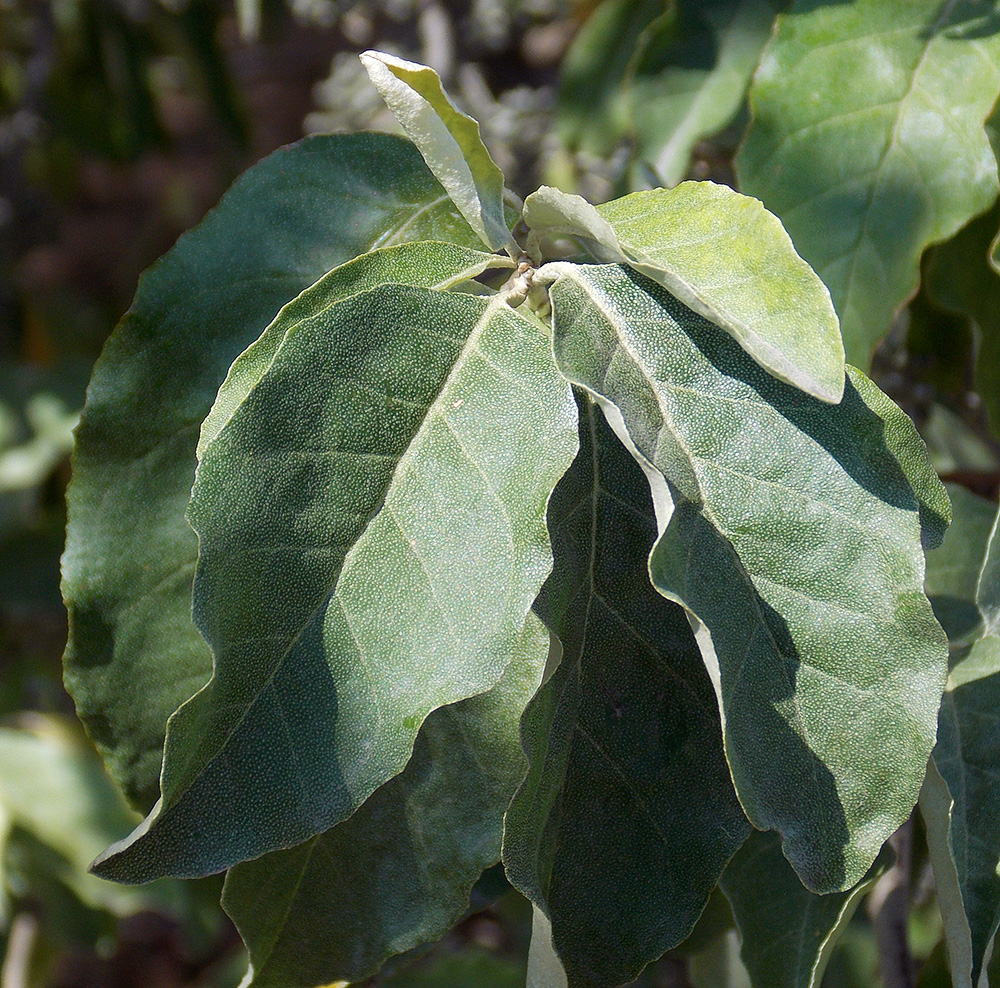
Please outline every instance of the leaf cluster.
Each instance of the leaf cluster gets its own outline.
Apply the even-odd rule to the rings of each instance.
[[[861,362],[909,292],[921,251],[991,204],[986,183],[949,217],[927,204],[911,230],[882,197],[893,176],[866,172],[850,278],[839,280],[789,218],[823,205],[846,172],[803,203],[700,181],[633,193],[599,206],[545,185],[522,202],[508,191],[472,120],[454,107],[430,68],[369,51],[364,66],[412,140],[369,134],[312,137],[267,159],[240,179],[215,211],[151,270],[94,372],[77,440],[63,581],[72,626],[65,675],[83,722],[144,822],[94,863],[97,874],[126,883],[227,872],[223,902],[249,947],[252,986],[307,986],[364,979],[391,957],[442,935],[466,912],[473,883],[496,861],[534,909],[529,985],[620,986],[665,952],[696,940],[716,901],[739,931],[743,964],[753,985],[817,985],[832,946],[863,894],[892,863],[885,844],[921,800],[955,984],[978,984],[1000,914],[1000,836],[985,833],[996,744],[981,722],[991,715],[1000,580],[991,509],[960,492],[953,510],[911,419],[844,355]],[[780,157],[806,133],[812,147],[848,110],[804,122],[782,86],[803,59],[827,57],[821,27],[852,45],[879,34],[879,3],[859,0],[850,25],[824,23],[843,8],[815,5],[780,16],[749,93],[755,119],[738,163],[745,190],[794,168]],[[908,84],[993,42],[965,36],[972,15],[952,12],[928,34],[916,4],[901,36],[921,40]],[[868,237],[898,240],[880,286],[863,263]],[[882,167],[889,168],[915,100],[897,98]],[[968,159],[981,152],[986,96],[968,112]],[[753,4],[719,4],[714,17],[763,19]],[[942,274],[944,292],[976,294]],[[933,259],[945,271],[952,242]]]

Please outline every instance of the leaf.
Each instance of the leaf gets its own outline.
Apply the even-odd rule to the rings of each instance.
[[[697,621],[696,636],[719,698],[726,752],[740,802],[754,826],[782,833],[785,854],[807,887],[820,893],[848,889],[862,878],[886,839],[911,813],[935,735],[937,710],[946,662],[946,642],[923,592],[922,519],[930,545],[943,527],[944,491],[931,485],[932,473],[912,422],[854,370],[838,407],[819,402],[767,376],[728,338],[647,279],[622,267],[551,264],[535,277],[550,282],[557,363],[565,375],[597,396],[616,433],[642,465],[651,483],[660,535],[650,558],[650,574],[659,592],[683,604]]]
[[[978,331],[975,371],[975,387],[986,408],[994,433],[1000,436],[1000,389],[996,369],[1000,364],[1000,278],[994,243],[1000,223],[1000,210],[995,209],[972,221],[950,240],[934,248],[929,257],[925,278],[928,294],[936,303],[946,309],[964,313],[972,320]]]
[[[752,988],[749,975],[739,955],[739,937],[734,929],[721,934],[714,944],[691,958],[689,970],[692,988]]]
[[[535,608],[563,644],[563,659],[525,713],[522,733],[531,768],[506,815],[503,856],[509,880],[543,912],[533,945],[538,969],[561,962],[570,986],[616,986],[635,977],[645,965],[688,937],[727,861],[750,830],[732,788],[722,751],[717,706],[683,609],[661,598],[648,583],[647,558],[657,532],[644,476],[587,400],[583,400],[578,458],[553,493],[548,516],[556,562]],[[549,923],[558,961],[544,949]]]
[[[191,588],[198,542],[183,517],[194,476],[197,433],[234,358],[259,336],[280,307],[332,268],[372,248],[410,240],[441,239],[472,247],[480,244],[408,141],[380,135],[313,137],[272,155],[245,174],[199,227],[189,233],[143,278],[134,303],[109,341],[95,370],[76,440],[62,581],[71,626],[64,673],[79,714],[131,802],[146,809],[156,800],[165,723],[170,714],[205,682],[211,671],[211,654],[191,621]]]
[[[11,843],[17,844],[23,834],[47,848],[55,880],[88,906],[123,916],[144,909],[177,907],[181,890],[167,883],[140,890],[118,888],[87,874],[88,864],[102,847],[134,827],[135,817],[77,729],[67,721],[50,715],[23,714],[18,727],[0,727],[0,819],[6,822]],[[0,846],[4,858],[11,850]]]
[[[665,0],[603,0],[589,16],[576,34],[561,64],[556,123],[563,143],[572,151],[579,151],[594,157],[606,157],[629,130],[628,105],[624,84],[632,57],[645,29],[667,11]]]
[[[651,24],[639,38],[625,84],[630,115],[637,140],[639,156],[649,164],[663,186],[676,186],[688,172],[692,151],[698,141],[725,128],[742,107],[749,82],[771,30],[776,11],[770,0],[690,0],[676,5],[678,12],[665,14]]]
[[[418,729],[432,709],[490,690],[509,663],[532,601],[552,564],[543,515],[548,496],[576,450],[575,411],[568,386],[555,370],[545,327],[494,299],[390,285],[351,297],[289,330],[267,372],[202,455],[188,513],[200,545],[193,617],[216,655],[213,680],[173,716],[167,730],[161,802],[129,840],[110,849],[94,866],[102,876],[134,883],[164,874],[203,875],[302,841],[343,821],[407,764]]]
[[[964,0],[917,0],[901,5],[872,0],[833,5],[800,0],[789,14],[781,15],[750,88],[752,123],[737,162],[741,188],[781,217],[800,254],[810,263],[829,288],[841,322],[848,361],[866,367],[875,344],[886,332],[897,308],[915,291],[919,281],[918,263],[925,246],[949,238],[971,218],[989,208],[998,194],[997,165],[983,126],[1000,92],[1000,42],[992,6]],[[961,80],[961,99],[955,100],[956,80]]]
[[[953,520],[940,546],[927,554],[925,591],[934,609],[935,615],[954,645],[967,644],[982,635],[982,616],[976,603],[976,590],[990,532],[993,526],[996,506],[957,485],[950,484],[946,486],[953,507]]]
[[[731,334],[750,355],[770,373],[826,401],[837,403],[844,390],[844,358],[837,319],[825,287],[794,250],[779,221],[754,200],[709,182],[687,182],[672,190],[660,189],[635,193],[595,208],[580,197],[544,186],[525,200],[524,218],[531,231],[527,246],[538,256],[537,246],[545,236],[568,235],[578,239],[594,260],[623,261],[660,284],[694,310]]]
[[[545,256],[544,238],[566,236],[574,238],[594,260],[617,262],[626,260],[612,228],[594,206],[578,195],[568,194],[550,186],[543,186],[525,198],[522,217],[529,230],[526,248],[528,254],[538,260]]]
[[[360,58],[379,94],[422,154],[429,168],[445,188],[464,218],[491,250],[510,249],[512,257],[520,253],[508,229],[504,208],[504,178],[482,141],[478,122],[456,108],[445,92],[438,74],[429,67],[375,51],[366,51]]]
[[[736,853],[723,875],[720,884],[731,904],[741,939],[741,956],[754,988],[816,988],[820,985],[830,953],[864,895],[893,859],[892,850],[884,849],[862,881],[845,892],[819,896],[805,889],[782,854],[779,835],[755,831]]]
[[[449,243],[420,242],[377,249],[335,268],[304,292],[283,307],[261,336],[234,361],[202,426],[197,451],[199,457],[266,372],[287,332],[310,319],[322,319],[328,307],[346,298],[385,284],[402,284],[443,290],[455,286],[492,268],[514,268],[513,262],[505,256],[487,254]]]
[[[413,756],[402,773],[384,785],[348,820],[300,845],[237,866],[229,872],[222,901],[250,950],[254,988],[306,988],[335,981],[359,981],[375,971],[387,957],[441,936],[466,912],[471,888],[484,869],[499,858],[503,814],[525,770],[519,739],[520,715],[539,683],[549,638],[536,617],[530,615],[517,652],[498,684],[486,693],[434,711],[420,729]]]
[[[996,767],[1000,758],[1000,734],[996,717],[1000,704],[1000,539],[994,522],[977,587],[976,602],[983,619],[981,636],[951,669],[940,711],[937,743],[920,798],[947,942],[953,983],[958,988],[984,984],[983,967],[1000,922],[1000,803],[996,783]],[[978,556],[973,538],[968,551]],[[959,587],[965,582],[961,577],[954,582]]]
[[[597,212],[611,225],[630,265],[666,288],[692,310],[729,332],[754,359],[773,375],[827,402],[838,403],[844,387],[844,357],[838,322],[826,288],[795,250],[781,223],[756,200],[710,182],[686,182],[672,190],[659,189],[632,194],[597,207]]]

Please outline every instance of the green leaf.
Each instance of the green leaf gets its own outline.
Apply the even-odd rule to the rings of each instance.
[[[214,679],[172,717],[167,732],[161,802],[130,840],[109,850],[94,869],[117,880],[142,881],[163,874],[207,874],[306,839],[348,818],[377,787],[404,769],[421,723],[433,709],[491,689],[513,656],[529,608],[552,564],[544,519],[546,499],[576,450],[575,411],[569,387],[555,369],[544,326],[508,307],[503,299],[389,285],[329,306],[289,331],[265,374],[202,455],[188,513],[200,545],[194,592],[194,619],[215,653]]]
[[[595,208],[580,197],[544,186],[525,200],[524,219],[530,229],[528,248],[537,258],[542,238],[555,235],[573,236],[596,261],[623,261],[668,289],[691,308],[730,333],[757,362],[774,375],[828,402],[839,402],[844,387],[844,357],[837,318],[824,285],[796,253],[780,222],[755,200],[710,182],[687,182],[674,189],[637,192]]]
[[[513,262],[506,256],[487,254],[452,244],[429,242],[419,242],[377,249],[335,268],[299,296],[285,305],[260,337],[234,361],[202,426],[197,451],[199,457],[266,372],[287,332],[310,319],[322,319],[328,307],[346,298],[385,284],[402,284],[444,290],[460,284],[492,268],[513,268]]]
[[[191,588],[198,542],[183,517],[194,477],[198,431],[234,358],[259,336],[280,307],[333,267],[377,246],[434,238],[472,247],[480,244],[409,142],[386,135],[312,137],[263,161],[245,174],[199,227],[189,233],[143,278],[134,303],[109,341],[95,369],[79,430],[73,464],[63,588],[70,619],[65,678],[82,720],[132,803],[147,809],[156,799],[165,724],[170,714],[205,682],[211,672],[211,654],[191,621]]]
[[[662,184],[672,188],[687,175],[692,151],[698,141],[723,129],[742,107],[749,82],[771,30],[776,11],[770,0],[688,0],[653,22],[639,38],[626,81],[628,106],[638,145],[638,155],[650,165]]]
[[[739,939],[735,929],[721,934],[711,946],[693,956],[690,961],[689,974],[693,988],[751,988],[750,976],[739,955],[740,950]]]
[[[465,219],[491,250],[509,249],[513,257],[520,253],[508,229],[504,207],[504,178],[482,141],[478,122],[456,108],[445,92],[438,74],[429,67],[375,51],[366,51],[360,58],[379,94],[422,154],[428,166],[447,191]]]
[[[652,486],[660,536],[650,558],[650,574],[661,593],[683,604],[697,621],[697,638],[719,697],[727,757],[743,808],[755,827],[780,831],[786,855],[806,885],[817,893],[844,890],[860,881],[884,842],[911,812],[934,739],[947,653],[945,639],[923,592],[922,514],[931,543],[946,520],[939,517],[944,492],[927,499],[931,473],[922,447],[908,418],[854,370],[839,406],[822,403],[767,376],[726,336],[648,280],[624,267],[551,264],[536,276],[550,284],[557,363],[569,379],[595,393],[616,432],[643,466]]]
[[[337,980],[356,982],[376,971],[387,957],[442,936],[468,909],[470,890],[484,869],[498,859],[504,811],[525,771],[519,739],[520,714],[539,684],[549,637],[535,616],[530,615],[516,653],[498,684],[486,693],[434,711],[425,721],[406,769],[379,789],[350,819],[300,845],[236,866],[228,875],[222,901],[250,950],[253,988],[307,988]]]
[[[526,246],[527,253],[537,261],[546,256],[546,238],[565,236],[573,237],[593,260],[616,262],[626,260],[612,228],[594,206],[578,195],[565,193],[553,187],[543,186],[525,198],[522,217],[529,230]]]
[[[953,520],[940,546],[927,554],[925,591],[931,602],[936,616],[953,644],[960,647],[982,636],[983,619],[976,602],[976,589],[996,511],[995,505],[957,485],[950,484],[946,486],[952,502]]]
[[[543,926],[551,929],[556,954],[570,986],[616,986],[635,977],[645,965],[688,937],[725,865],[750,829],[735,797],[722,749],[717,705],[684,611],[658,595],[648,581],[647,556],[657,534],[648,488],[642,473],[588,400],[582,399],[580,454],[553,494],[548,514],[555,563],[535,609],[563,644],[563,659],[524,715],[523,734],[530,772],[510,807],[505,824],[504,860],[509,880],[542,911],[533,970],[553,965]]]
[[[773,833],[754,832],[738,851],[723,874],[720,884],[731,904],[742,942],[741,956],[754,988],[816,988],[820,985],[830,953],[863,896],[892,860],[892,850],[884,849],[863,880],[845,892],[819,896],[804,888],[782,853],[779,837]]]
[[[983,619],[982,635],[952,668],[941,705],[937,741],[920,799],[947,941],[953,983],[958,988],[984,984],[981,978],[989,947],[1000,924],[1000,802],[996,782],[996,767],[1000,759],[1000,615],[1000,539],[994,522],[976,592],[976,602]],[[970,554],[977,555],[975,544],[968,545]]]
[[[995,243],[1000,222],[1000,211],[995,209],[971,222],[950,240],[930,251],[925,280],[928,294],[934,302],[946,309],[964,313],[972,320],[978,332],[978,344],[976,350],[975,387],[986,408],[994,433],[1000,436],[1000,383],[996,370],[1000,363],[1000,275]]]
[[[790,14],[778,16],[776,31],[762,58],[749,94],[753,121],[737,162],[741,189],[758,197],[783,220],[798,250],[828,286],[840,317],[848,360],[867,367],[873,347],[888,329],[895,311],[919,285],[919,259],[926,245],[949,238],[973,216],[989,208],[998,192],[997,165],[983,126],[1000,92],[1000,45],[992,5],[968,1],[914,0],[903,5],[867,0],[846,4],[799,0]]]
[[[637,192],[597,207],[597,212],[611,225],[631,266],[665,287],[691,309],[730,333],[761,366],[779,378],[827,402],[838,403],[844,388],[844,355],[839,326],[827,289],[796,252],[781,223],[756,200],[710,182],[686,182],[674,189]]]
[[[606,157],[629,130],[628,103],[624,84],[633,55],[645,29],[665,13],[668,5],[662,0],[603,0],[582,24],[562,62],[558,100],[557,126],[564,144],[571,150],[597,157]]]
[[[75,725],[53,716],[23,715],[19,727],[0,727],[0,820],[5,820],[14,844],[22,832],[46,848],[53,878],[89,907],[124,915],[144,909],[178,905],[179,888],[168,882],[139,891],[111,885],[86,873],[95,855],[110,841],[117,839],[133,827],[136,819]],[[10,850],[0,845],[2,856],[6,858]]]

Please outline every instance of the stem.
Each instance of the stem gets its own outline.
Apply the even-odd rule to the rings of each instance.
[[[868,897],[867,910],[873,922],[878,953],[880,975],[885,988],[913,988],[915,981],[914,962],[909,950],[907,924],[910,895],[910,878],[913,834],[912,816],[890,839],[889,843],[896,853],[897,859],[894,865],[877,881]]]
[[[32,914],[25,912],[17,915],[11,924],[6,953],[0,973],[0,988],[26,988],[29,984],[30,962],[38,931],[38,921]]]

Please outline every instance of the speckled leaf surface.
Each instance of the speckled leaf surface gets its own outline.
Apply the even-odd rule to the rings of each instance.
[[[403,286],[386,286],[344,300],[288,331],[267,372],[202,454],[188,516],[200,540],[193,618],[214,651],[213,680],[173,716],[167,730],[161,801],[129,841],[113,848],[94,866],[100,875],[128,881],[213,872],[306,839],[344,820],[407,763],[418,729],[432,709],[490,690],[509,663],[532,601],[552,565],[544,514],[547,497],[576,452],[576,412],[568,386],[554,366],[543,324],[510,310],[505,301]]]
[[[510,245],[517,251],[507,225],[504,207],[504,177],[481,140],[479,123],[456,108],[444,91],[440,77],[432,68],[376,51],[367,51],[360,56],[371,80],[393,114],[421,152],[429,168],[447,191],[463,216],[491,250],[498,250]]]
[[[732,787],[722,748],[717,704],[684,610],[659,595],[649,583],[647,557],[657,532],[646,478],[587,397],[581,402],[580,454],[553,494],[548,513],[555,562],[535,609],[563,644],[562,660],[525,714],[523,732],[531,768],[506,817],[503,857],[509,878],[543,913],[534,967],[560,966],[571,988],[621,985],[690,933],[725,865],[750,830]],[[551,937],[556,959],[546,949],[545,934]]]
[[[844,354],[838,321],[827,289],[794,248],[780,221],[756,200],[710,182],[686,182],[675,188],[634,193],[597,207],[597,212],[611,227],[630,265],[666,288],[689,307],[731,334],[756,362],[777,377],[829,402],[839,402],[844,387]]]
[[[973,599],[983,620],[973,636],[961,624],[956,661],[950,672],[939,716],[938,738],[920,800],[948,946],[950,972],[956,988],[980,985],[987,951],[1000,923],[1000,798],[997,785],[997,766],[1000,761],[1000,545],[995,522],[984,552],[980,523],[982,503],[969,497],[955,499],[956,512],[965,515],[950,546],[947,539],[942,547],[952,559],[961,551],[957,541],[962,537],[967,556],[984,560]],[[938,582],[960,600],[969,592],[965,568],[938,569]]]
[[[197,449],[199,459],[208,443],[216,436],[267,370],[287,332],[302,323],[312,319],[321,320],[329,306],[349,297],[385,284],[400,284],[444,290],[454,287],[492,268],[513,267],[513,262],[504,255],[489,254],[452,244],[436,242],[417,242],[376,249],[335,268],[300,295],[285,305],[257,340],[234,361],[202,426]]]
[[[306,988],[338,981],[358,982],[379,968],[386,958],[442,936],[468,909],[470,890],[482,871],[499,859],[503,814],[526,768],[519,735],[520,716],[539,683],[549,645],[548,633],[531,613],[509,666],[495,687],[481,695],[435,710],[423,724],[406,770],[384,785],[347,821],[299,845],[235,867],[228,874],[222,901],[249,948],[253,988]]]
[[[1000,38],[993,3],[917,0],[901,4],[864,0],[846,4],[804,0],[778,18],[776,31],[762,58],[749,93],[753,121],[737,162],[740,187],[781,217],[796,246],[828,286],[841,320],[848,361],[866,368],[874,345],[888,329],[895,311],[918,286],[918,262],[925,246],[946,239],[993,203],[998,191],[997,165],[983,125],[1000,93]]]
[[[754,831],[738,851],[723,874],[720,885],[730,902],[741,939],[741,956],[754,988],[819,988],[831,951],[863,896],[892,859],[892,852],[884,850],[863,880],[848,891],[819,896],[804,887],[781,852],[781,841],[776,833]]]
[[[207,681],[212,656],[191,621],[191,590],[198,541],[183,517],[194,478],[196,444],[200,427],[234,358],[259,336],[281,306],[334,267],[378,245],[437,238],[476,248],[480,243],[408,142],[378,134],[311,138],[276,153],[246,173],[200,226],[190,232],[143,278],[134,303],[107,344],[91,381],[74,454],[63,586],[70,622],[65,678],[84,724],[131,801],[146,810],[156,799],[165,724],[171,712]]]
[[[910,815],[934,740],[947,654],[946,640],[923,593],[923,545],[938,542],[949,514],[948,502],[910,420],[859,373],[852,371],[840,405],[822,403],[766,374],[728,337],[653,283],[625,267],[552,264],[539,273],[550,280],[557,362],[568,378],[597,395],[616,432],[633,451],[651,482],[660,535],[650,557],[650,574],[660,592],[684,605],[698,622],[697,638],[718,695],[727,757],[742,806],[755,827],[780,831],[785,853],[806,885],[818,893],[845,890],[861,880],[886,839]]]

